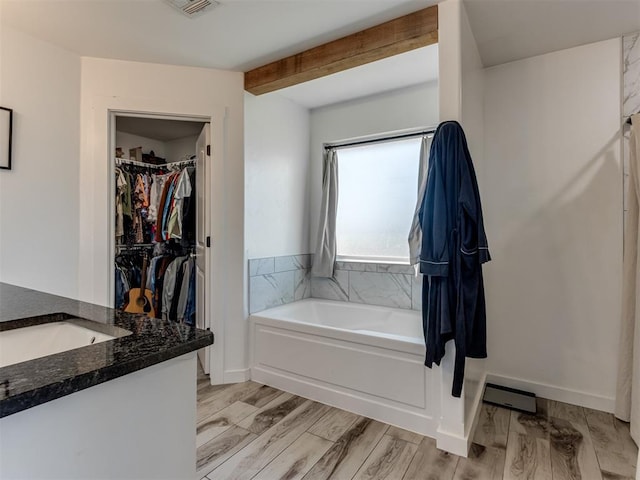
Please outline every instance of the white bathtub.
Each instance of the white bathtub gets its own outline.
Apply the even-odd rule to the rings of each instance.
[[[13,329],[0,332],[0,368],[10,365],[46,356],[81,347],[114,339],[116,337],[92,330],[66,321],[54,322]]]
[[[421,314],[417,311],[396,309],[333,301],[314,299],[307,299],[260,312],[254,315],[319,327],[325,329],[343,332],[355,332],[361,336],[376,337],[375,344],[406,350],[419,354],[424,354],[424,345]],[[351,337],[356,339],[360,337]]]
[[[424,365],[425,346],[423,337],[421,312],[315,299],[309,299],[251,314],[251,376],[253,380],[419,433],[436,439],[440,448],[461,455],[467,455],[469,428],[464,427],[464,401],[450,396],[452,363],[443,361],[442,368],[427,369]]]

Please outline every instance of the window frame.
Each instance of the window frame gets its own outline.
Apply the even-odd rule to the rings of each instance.
[[[368,145],[376,143],[387,143],[415,138],[419,138],[427,136],[432,138],[435,132],[436,128],[422,128],[416,131],[394,132],[371,137],[366,137],[334,143],[325,143],[323,146],[325,150],[335,149],[338,153],[340,149]],[[403,257],[360,255],[342,255],[337,252],[339,248],[338,238],[336,238],[336,261],[348,263],[387,264],[409,266],[410,262],[409,255]],[[340,204],[340,202],[338,198],[338,205],[336,213],[336,221]],[[416,188],[419,175],[419,168],[416,174]],[[338,191],[342,190],[338,179]],[[336,237],[338,233],[336,224]],[[420,156],[417,161],[420,162]],[[339,161],[338,168],[341,165]]]

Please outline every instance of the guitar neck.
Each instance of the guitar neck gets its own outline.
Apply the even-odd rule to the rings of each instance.
[[[147,266],[148,260],[146,254],[143,258],[143,263],[141,275],[141,283],[140,288],[139,299],[142,299],[144,297],[144,293],[146,289]]]

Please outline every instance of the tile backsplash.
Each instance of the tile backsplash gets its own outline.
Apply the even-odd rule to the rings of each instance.
[[[408,265],[349,262],[337,262],[334,278],[332,279],[311,277],[311,297],[399,308],[420,310],[422,305],[421,299],[422,283],[422,275],[415,277],[414,268]]]
[[[623,36],[623,114],[625,118],[640,111],[640,66],[640,32],[630,35]],[[629,170],[630,154],[630,136],[631,128],[625,125],[623,139],[623,175],[624,179],[623,186],[624,226],[627,226],[626,220],[628,213]]]
[[[249,314],[273,307],[310,297],[311,293],[310,278],[311,254],[273,257],[249,259]]]
[[[413,267],[406,265],[353,262],[337,262],[335,276],[331,279],[310,277],[312,254],[249,259],[249,313],[254,313],[269,308],[307,298],[317,298],[417,310],[421,310],[422,275],[415,276]]]

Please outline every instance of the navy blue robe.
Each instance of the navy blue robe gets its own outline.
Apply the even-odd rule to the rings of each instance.
[[[438,366],[445,353],[445,343],[453,338],[456,350],[452,396],[460,397],[463,385],[465,358],[486,358],[486,314],[482,270],[481,265],[490,260],[475,172],[462,127],[456,121],[446,121],[438,126],[430,150],[427,185],[419,214],[422,231],[422,241],[420,259],[420,271],[423,275],[423,327],[426,345],[425,365],[431,368],[434,362]]]

